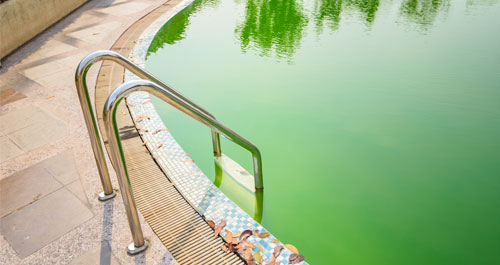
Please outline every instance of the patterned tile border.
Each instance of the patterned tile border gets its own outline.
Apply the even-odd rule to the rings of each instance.
[[[264,227],[259,224],[219,190],[204,174],[177,142],[164,124],[152,103],[148,93],[144,92],[136,92],[127,97],[127,103],[135,124],[142,129],[142,137],[151,153],[161,168],[177,187],[190,204],[202,215],[208,220],[213,220],[216,224],[224,219],[228,222],[221,234],[225,234],[225,230],[229,230],[234,233],[240,233],[247,229],[268,232]],[[129,58],[140,67],[145,68],[145,57],[150,44],[159,29],[176,14],[191,4],[194,0],[185,0],[172,9],[161,16],[148,27],[140,36]],[[271,257],[275,246],[284,244],[280,242],[273,242],[276,238],[272,234],[266,238],[251,237],[247,239],[256,246],[254,253],[262,247],[261,255],[265,264]],[[276,261],[288,265],[288,259],[292,252],[285,248]],[[127,71],[125,77],[126,82],[137,78],[133,74]],[[304,265],[308,263],[300,262]]]

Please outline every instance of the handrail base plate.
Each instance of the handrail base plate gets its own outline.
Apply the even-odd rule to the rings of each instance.
[[[148,248],[149,245],[147,241],[145,241],[143,245],[139,247],[135,246],[135,244],[133,242],[128,245],[127,249],[127,253],[132,256],[140,253],[144,251]]]
[[[110,194],[105,194],[104,192],[100,192],[98,196],[99,201],[103,202],[111,199],[115,197],[116,196],[116,192],[114,191]]]

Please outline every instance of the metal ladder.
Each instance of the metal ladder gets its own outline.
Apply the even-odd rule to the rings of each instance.
[[[128,244],[127,251],[131,256],[146,250],[148,245],[144,239],[135,202],[130,184],[123,151],[120,140],[116,119],[116,109],[121,101],[132,92],[143,91],[150,93],[211,128],[214,157],[221,157],[220,134],[252,153],[253,162],[255,191],[263,191],[262,161],[261,154],[258,148],[253,144],[216,120],[214,116],[161,81],[116,52],[103,50],[94,52],[85,57],[78,66],[75,75],[75,83],[89,135],[90,140],[103,189],[99,196],[99,201],[105,201],[116,196],[111,183],[108,169],[106,163],[102,142],[96,119],[88,91],[86,80],[87,74],[92,65],[100,61],[109,60],[119,64],[142,79],[127,82],[119,86],[111,92],[104,105],[103,115],[106,132],[108,137],[111,162],[115,168],[134,243]]]

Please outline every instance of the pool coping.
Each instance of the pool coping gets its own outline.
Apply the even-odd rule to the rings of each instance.
[[[261,225],[255,221],[237,205],[222,193],[203,173],[195,163],[176,141],[160,117],[146,92],[136,92],[127,97],[127,107],[132,117],[132,121],[138,129],[142,139],[154,159],[161,169],[172,181],[180,192],[197,212],[207,220],[213,220],[216,224],[225,219],[227,224],[222,231],[222,235],[228,230],[234,233],[240,233],[246,229],[257,230],[261,233],[268,232],[270,236],[262,238],[254,236],[247,239],[256,246],[252,252],[252,255],[259,251],[265,264],[270,259],[276,246],[280,245],[285,246],[281,242]],[[129,38],[126,51],[120,49],[119,53],[130,52],[128,58],[140,67],[145,69],[145,60],[149,46],[157,32],[172,18],[191,4],[195,0],[180,0],[177,4],[158,17],[143,30],[139,37],[133,40]],[[115,76],[125,81],[129,81],[137,78],[127,70],[123,76],[123,70],[115,69]],[[288,259],[292,252],[285,247],[275,261],[284,264],[289,264]],[[110,93],[111,87],[117,87],[110,85],[106,93]],[[305,261],[297,264],[307,264]],[[117,73],[122,73],[121,78]]]

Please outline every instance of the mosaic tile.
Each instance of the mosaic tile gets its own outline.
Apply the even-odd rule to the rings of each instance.
[[[224,219],[228,222],[222,232],[224,234],[227,229],[235,233],[240,233],[247,229],[263,232],[269,232],[220,191],[203,173],[177,142],[164,124],[150,100],[149,94],[145,92],[135,92],[127,97],[127,104],[135,123],[147,131],[142,134],[143,139],[146,140],[146,146],[161,168],[177,187],[180,192],[197,211],[208,219],[218,223]],[[137,41],[132,53],[128,58],[143,69],[145,65],[145,60],[150,43],[159,29],[178,12],[190,4],[194,0],[186,0],[171,11],[162,15],[145,30]],[[247,239],[255,245],[259,245],[264,250],[260,253],[264,261],[270,260],[274,247],[283,243],[271,241],[277,238],[271,234],[269,237],[263,238],[252,236]],[[292,252],[285,248],[276,260],[288,265],[288,259]],[[127,71],[125,75],[126,81],[140,79]],[[137,121],[140,116],[147,116],[151,118]],[[257,246],[254,251],[258,251]],[[300,262],[304,265],[308,263]]]

